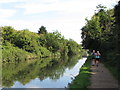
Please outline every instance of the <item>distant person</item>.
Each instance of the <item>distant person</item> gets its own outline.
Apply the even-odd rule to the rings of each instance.
[[[100,61],[100,57],[101,55],[99,51],[98,50],[95,54],[95,63],[97,66],[97,68]]]
[[[95,50],[93,50],[91,54],[92,56],[92,66],[96,65],[95,64],[95,56],[96,58]]]

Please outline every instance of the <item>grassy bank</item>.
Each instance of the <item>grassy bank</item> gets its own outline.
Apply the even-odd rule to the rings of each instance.
[[[88,57],[85,63],[80,69],[79,76],[78,74],[69,86],[70,90],[72,90],[74,88],[79,89],[83,89],[81,90],[86,89],[88,88],[86,87],[90,85],[90,79],[89,81],[90,75],[89,71],[90,73],[90,66],[91,62],[90,57]]]

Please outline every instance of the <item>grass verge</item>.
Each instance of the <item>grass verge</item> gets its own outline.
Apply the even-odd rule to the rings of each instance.
[[[68,86],[70,90],[74,89],[72,90],[77,89],[81,90],[79,89],[84,90],[85,90],[88,88],[86,87],[90,85],[90,79],[89,81],[90,75],[90,70],[91,62],[90,57],[88,57],[84,65],[80,68],[80,72],[79,73],[72,82],[72,83],[68,85],[70,86]]]

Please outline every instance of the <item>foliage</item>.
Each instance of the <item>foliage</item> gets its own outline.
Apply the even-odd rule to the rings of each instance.
[[[71,39],[70,39],[67,44],[68,46],[68,55],[74,55],[80,53],[80,48],[81,46],[76,43],[76,42]]]
[[[5,41],[4,45],[2,47],[2,61],[5,62],[15,62],[16,60],[16,62],[20,61],[24,61],[28,59],[28,57],[31,58],[33,58],[33,55],[35,58],[35,55],[27,52],[23,50],[18,48],[19,47],[14,47],[12,44],[7,41]]]
[[[2,32],[2,36],[4,39],[5,40],[9,40],[9,41],[13,40],[14,33],[15,31],[13,27],[9,26],[4,26],[6,27],[1,27]]]
[[[119,48],[120,40],[120,0],[117,5],[116,5],[114,9],[115,13],[114,11],[115,19],[115,28],[113,34],[114,32],[115,43],[116,48],[115,46],[116,49],[116,52],[120,53],[120,46]]]
[[[91,20],[86,19],[87,22],[85,26],[81,29],[82,31],[83,45],[86,49],[90,49],[91,50],[96,49],[101,50],[103,46],[104,43],[109,41],[112,37],[113,35],[113,31],[114,25],[113,25],[115,21],[114,20],[113,13],[113,9],[106,11],[104,9],[100,9],[98,13],[94,13],[96,14],[91,18]]]
[[[113,9],[105,10],[107,9],[103,6],[98,6],[98,11],[97,9],[98,13],[97,11],[90,20],[86,19],[87,23],[86,24],[82,29],[82,35],[83,41],[82,46],[85,48],[90,50],[91,52],[93,49],[98,50],[101,52],[102,56],[102,60],[109,68],[109,66],[113,68],[115,72],[116,70],[120,71],[118,68],[118,63],[120,63],[119,56],[120,58],[120,46],[119,48],[120,42],[120,2],[119,0],[118,5],[116,5]],[[112,68],[111,70],[113,71]],[[118,76],[116,76],[117,77],[118,79]],[[116,74],[117,75],[117,71]],[[115,76],[115,73],[114,74]]]
[[[47,32],[46,27],[42,26],[41,26],[38,31],[39,34],[46,34]]]
[[[32,57],[39,58],[53,56],[59,56],[57,57],[64,56],[66,57],[67,55],[76,54],[80,53],[81,49],[81,45],[77,44],[76,42],[72,40],[68,40],[63,37],[58,31],[56,31],[52,33],[48,33],[46,29],[46,27],[42,26],[38,32],[38,33],[31,32],[27,29],[21,30],[20,31],[16,30],[10,26],[3,26],[5,27],[1,27],[0,26],[3,37],[2,36],[3,49],[2,47],[3,54],[2,52],[3,56],[4,62],[15,62],[19,55],[19,60],[20,58],[19,54],[18,56],[15,54],[22,52],[20,53],[24,54],[21,58],[22,60],[22,57],[27,59],[28,57],[25,55],[28,53],[32,55],[34,56]],[[16,55],[12,55],[12,51],[14,54]],[[19,52],[16,51],[18,50]],[[8,58],[9,56],[9,60]],[[7,49],[8,48],[10,49]]]

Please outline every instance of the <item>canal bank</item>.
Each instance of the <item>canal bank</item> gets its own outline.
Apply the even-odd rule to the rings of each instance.
[[[71,82],[68,86],[69,89],[70,87],[70,90],[73,88],[79,88],[84,89],[82,88],[87,89],[87,86],[91,85],[90,84],[90,79],[89,81],[90,76],[90,72],[91,60],[89,56],[86,61],[82,67],[80,69],[79,73],[72,82],[72,84]]]

